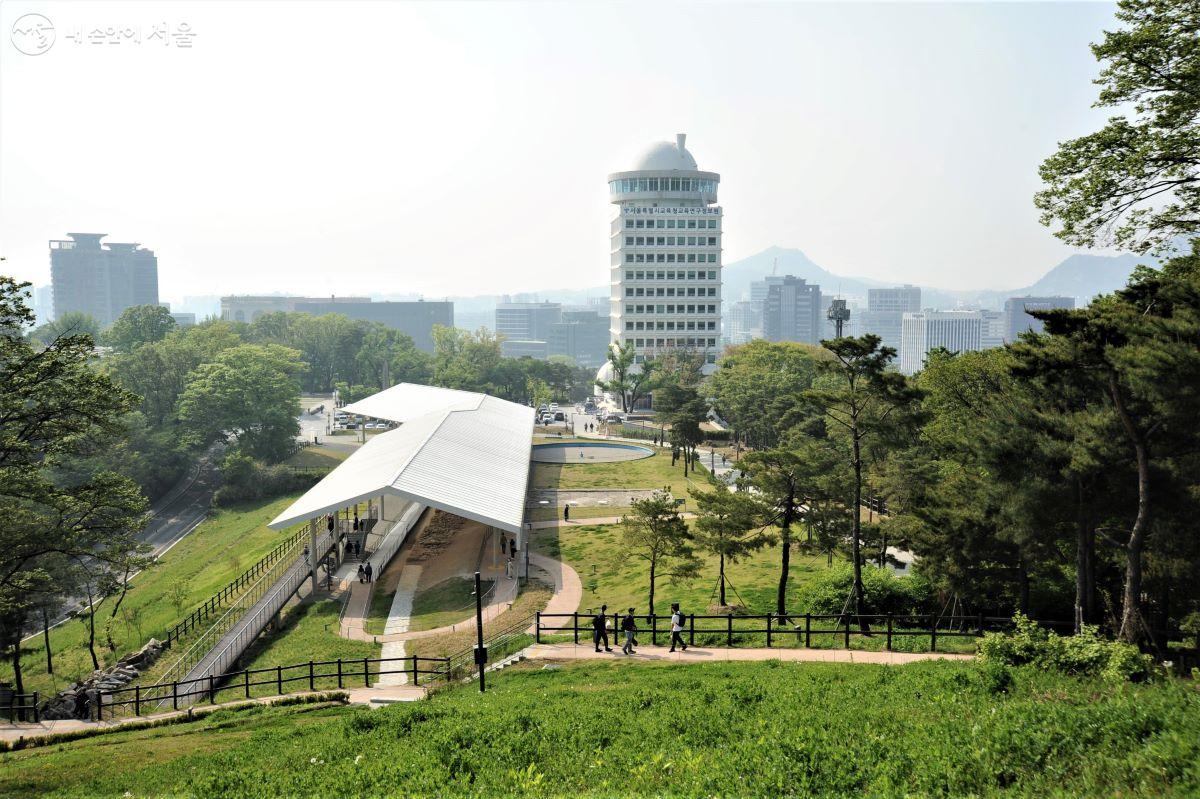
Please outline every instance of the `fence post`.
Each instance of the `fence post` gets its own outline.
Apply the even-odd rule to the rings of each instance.
[[[363,671],[364,687],[370,687],[369,678],[369,667],[368,658],[364,657],[363,662]]]
[[[772,641],[772,624],[773,614],[769,612],[766,616],[766,647],[771,649]]]
[[[277,665],[277,694],[282,695],[283,693],[282,666]]]
[[[140,697],[140,685],[135,685],[135,696],[134,700],[135,710],[135,716],[140,716],[140,706],[141,702]]]
[[[215,704],[215,676],[211,674],[209,676],[209,692],[210,704]]]
[[[732,648],[733,644],[733,639],[732,632],[733,624],[732,626],[733,614],[728,612],[727,617],[727,647]]]
[[[337,660],[337,684],[339,689],[343,688],[343,680],[342,661],[340,657]]]
[[[843,619],[845,623],[844,638],[844,648],[848,650],[851,648],[850,637],[851,639],[850,622],[850,618],[849,614],[843,614]]]
[[[541,643],[541,624],[540,611],[535,612],[535,642],[539,644]]]
[[[418,667],[418,662],[417,655],[414,654],[412,657],[413,671],[413,685],[415,686],[419,685],[419,680],[418,676],[419,672]]]
[[[805,648],[811,648],[811,613],[805,613]]]
[[[172,685],[172,704],[173,710],[178,710],[178,682],[173,680]]]
[[[657,646],[657,615],[652,613],[651,612],[650,617],[652,640],[652,645]]]
[[[573,626],[574,644],[578,646],[579,642],[578,612],[573,612]]]
[[[246,699],[249,699],[251,695],[250,688],[250,670],[246,668],[243,672],[244,676],[244,694]]]
[[[886,647],[887,651],[891,651],[892,649],[893,616],[890,612],[887,616],[887,634]]]
[[[931,638],[930,647],[930,652],[936,652],[937,638],[937,618],[931,615],[930,628]]]
[[[310,691],[315,691],[314,668],[314,663],[311,659],[308,663],[309,682],[310,686]]]
[[[33,719],[34,723],[40,723],[39,691],[34,691],[33,694],[34,701],[33,702]]]
[[[695,622],[695,614],[689,614],[689,646],[694,646]]]

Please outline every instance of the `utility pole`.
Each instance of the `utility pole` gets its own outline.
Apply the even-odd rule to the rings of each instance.
[[[474,658],[479,670],[479,689],[482,694],[485,690],[485,668],[487,661],[487,652],[483,642],[482,597],[480,572],[476,571],[475,576],[476,619],[477,633],[477,642],[474,652]]]

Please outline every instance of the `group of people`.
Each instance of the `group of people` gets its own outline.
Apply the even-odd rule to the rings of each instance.
[[[516,558],[518,550],[516,539],[509,540],[504,534],[501,534],[500,541],[501,554],[504,559],[506,577],[511,578],[516,577]]]
[[[599,612],[592,618],[593,640],[596,652],[604,651],[609,652],[613,651],[609,644],[607,622],[607,605],[602,605]],[[620,628],[624,638],[623,653],[627,655],[637,654],[635,648],[638,644],[636,637],[638,630],[634,607],[630,607],[626,615],[621,618]],[[671,608],[671,639],[670,652],[675,652],[677,646],[684,652],[689,647],[684,641],[682,635],[686,621],[686,616],[680,609],[679,603],[672,603]]]
[[[357,576],[360,583],[372,583],[373,567],[369,561],[364,564],[360,563],[357,569]]]
[[[585,432],[595,432],[597,425],[594,423],[588,422],[590,423],[585,423]]]

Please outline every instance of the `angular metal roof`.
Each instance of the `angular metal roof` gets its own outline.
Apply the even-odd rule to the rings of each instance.
[[[404,423],[399,428],[374,436],[268,525],[276,529],[321,516],[358,501],[382,494],[394,495],[516,533],[523,523],[534,417],[534,409],[482,394],[403,384],[346,407],[351,412]],[[413,417],[410,409],[423,403],[435,409]]]

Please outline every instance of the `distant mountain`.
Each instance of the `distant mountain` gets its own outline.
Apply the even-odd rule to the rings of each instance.
[[[722,272],[723,285],[722,292],[726,305],[749,297],[750,283],[771,274],[796,276],[821,286],[823,293],[839,293],[866,298],[867,289],[887,286],[891,284],[869,279],[839,276],[832,273],[815,263],[801,250],[774,246],[756,254],[724,266]]]
[[[1050,295],[1072,296],[1088,300],[1098,294],[1108,293],[1124,287],[1131,273],[1138,264],[1157,265],[1156,261],[1149,258],[1127,254],[1115,256],[1101,256],[1076,253],[1054,267],[1039,280],[1030,286],[1017,290],[1016,295]]]

